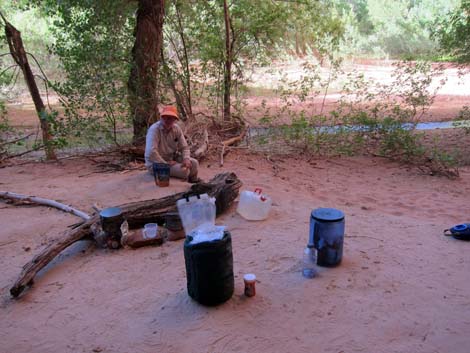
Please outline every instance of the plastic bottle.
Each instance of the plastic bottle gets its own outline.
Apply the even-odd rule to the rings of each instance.
[[[306,278],[312,278],[316,277],[317,273],[317,251],[314,247],[313,244],[308,244],[306,248],[304,250],[303,256],[303,260],[302,275]]]

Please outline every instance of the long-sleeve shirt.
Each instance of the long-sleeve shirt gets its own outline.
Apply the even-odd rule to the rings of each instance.
[[[161,121],[158,121],[150,126],[147,132],[146,138],[145,159],[145,166],[150,167],[153,162],[167,163],[170,161],[174,160],[176,152],[181,152],[183,159],[190,158],[190,150],[181,128],[175,123],[169,131],[165,130]]]

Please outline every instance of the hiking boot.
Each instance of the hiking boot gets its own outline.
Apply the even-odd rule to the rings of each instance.
[[[194,184],[198,183],[202,183],[203,181],[200,177],[199,179],[196,175],[196,177],[188,177],[188,183]]]

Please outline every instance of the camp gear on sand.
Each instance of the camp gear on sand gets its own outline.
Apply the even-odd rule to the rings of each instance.
[[[192,237],[188,236],[185,241],[184,246],[184,253],[187,281],[187,289],[189,296],[201,304],[210,306],[220,304],[226,301],[232,297],[234,290],[233,257],[232,252],[231,234],[226,230],[222,239],[191,244]]]
[[[225,302],[233,295],[234,289],[233,259],[231,241],[231,234],[222,226],[215,226],[216,211],[215,199],[205,194],[177,200],[177,207],[186,235],[186,239],[184,243],[184,253],[187,281],[187,289],[189,296],[201,304],[206,305],[215,305]]]
[[[102,246],[115,249],[119,248],[121,246],[121,242],[122,234],[121,227],[125,221],[122,211],[119,207],[112,207],[101,210],[99,214],[100,216],[100,222],[103,232],[101,239],[97,240]]]
[[[254,274],[248,273],[250,274],[245,274],[243,278],[244,280],[244,292],[245,296],[250,297],[252,297],[256,295],[256,286],[255,288],[256,281],[256,277]]]
[[[272,205],[272,201],[270,197],[262,193],[261,188],[257,188],[253,191],[242,191],[240,195],[240,199],[238,204],[237,211],[242,217],[248,220],[263,220],[267,218]]]
[[[152,165],[153,169],[153,173],[156,185],[160,187],[165,187],[169,186],[170,182],[170,165],[165,163],[153,163]]]
[[[306,278],[313,278],[316,276],[317,272],[317,251],[314,247],[313,244],[308,244],[303,253],[303,260],[302,275]]]
[[[320,266],[331,267],[338,265],[342,261],[344,235],[345,225],[344,214],[342,211],[332,208],[319,208],[312,211],[310,219],[310,226],[309,243],[314,245],[318,252],[317,264]]]
[[[444,231],[444,235],[448,236],[452,236],[457,239],[462,240],[470,240],[470,223],[463,223],[465,224],[460,224],[456,225],[449,229],[445,229]]]

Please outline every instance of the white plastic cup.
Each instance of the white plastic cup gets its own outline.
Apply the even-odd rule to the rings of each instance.
[[[144,240],[145,239],[152,239],[156,237],[157,233],[158,225],[155,223],[149,223],[144,225],[144,228],[142,232]]]

